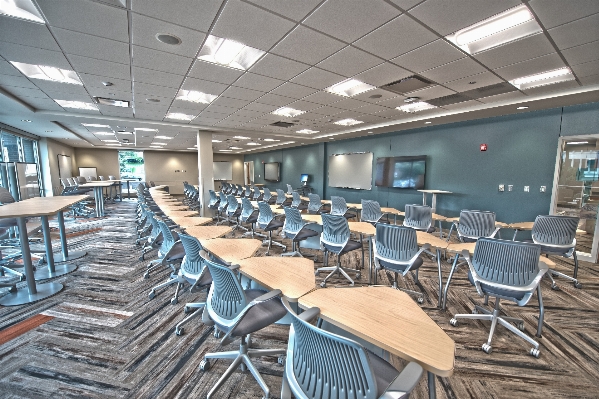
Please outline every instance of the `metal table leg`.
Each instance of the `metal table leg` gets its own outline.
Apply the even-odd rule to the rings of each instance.
[[[457,267],[458,262],[460,255],[459,253],[456,253],[452,267],[446,283],[443,295],[442,310],[446,309],[447,296],[450,283],[453,275]]]
[[[64,262],[74,260],[83,257],[88,253],[85,251],[74,251],[69,253],[67,245],[65,228],[63,211],[58,212],[58,219],[61,247],[62,253],[57,256],[55,260],[57,262]]]
[[[373,260],[372,241],[372,237],[367,237],[368,241],[369,245],[368,244],[369,252],[369,285],[370,283],[370,278],[373,274]],[[375,274],[374,279],[375,285],[377,279],[376,274],[376,270],[374,270],[374,274]]]
[[[72,264],[64,264],[55,266],[49,227],[48,216],[41,216],[42,229],[46,253],[46,259],[48,267],[37,270],[34,275],[36,280],[43,280],[52,278],[67,274],[77,269],[77,266]]]
[[[46,298],[55,294],[62,290],[63,285],[59,283],[48,283],[37,286],[35,282],[27,231],[25,217],[18,217],[17,222],[19,230],[19,234],[25,274],[26,275],[27,289],[18,289],[16,293],[10,293],[0,298],[0,305],[7,306],[15,306],[34,302]]]
[[[429,371],[427,371],[428,381],[429,399],[436,399],[436,392],[435,379],[435,375]]]
[[[439,295],[438,306],[441,307],[442,303],[442,279],[441,258],[441,251],[438,247],[436,250],[437,256],[438,273],[439,285]]]

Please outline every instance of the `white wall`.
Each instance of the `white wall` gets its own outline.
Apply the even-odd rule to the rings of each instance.
[[[77,162],[77,168],[74,169],[73,173],[78,174],[79,172],[78,167],[96,167],[98,177],[99,176],[104,176],[107,178],[111,175],[120,177],[120,171],[118,159],[118,150],[114,149],[81,148],[80,148],[75,148],[75,154]]]
[[[50,196],[59,195],[62,191],[59,178],[58,155],[66,155],[71,157],[72,169],[75,175],[77,171],[76,155],[73,147],[66,145],[48,138],[41,138],[39,141],[39,146],[40,160],[44,190],[44,196]]]

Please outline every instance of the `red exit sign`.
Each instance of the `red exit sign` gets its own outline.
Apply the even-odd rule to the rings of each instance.
[[[486,144],[480,144],[480,151],[487,151],[488,147],[488,145]]]

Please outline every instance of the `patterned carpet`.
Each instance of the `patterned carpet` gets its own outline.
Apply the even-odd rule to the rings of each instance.
[[[139,250],[135,245],[134,202],[126,202],[108,205],[106,219],[68,220],[69,246],[71,250],[86,249],[89,255],[76,261],[79,267],[74,273],[55,279],[66,287],[53,297],[31,305],[0,308],[0,398],[203,398],[230,363],[218,360],[208,372],[201,372],[198,367],[204,352],[221,350],[210,329],[196,320],[187,325],[185,336],[173,335],[174,325],[183,318],[183,303],[203,301],[206,293],[182,291],[177,305],[170,305],[174,285],[161,292],[151,301],[147,295],[151,287],[168,279],[169,269],[160,270],[144,280],[145,265],[156,255],[152,251],[143,262],[138,260]],[[552,291],[547,280],[542,283],[546,311],[540,358],[536,359],[527,354],[528,344],[499,327],[494,338],[492,354],[486,355],[480,348],[487,338],[489,323],[462,321],[458,327],[450,327],[449,320],[454,313],[467,313],[481,300],[467,280],[464,269],[456,274],[448,299],[448,311],[437,310],[437,288],[436,264],[427,259],[420,273],[420,287],[415,287],[411,278],[404,280],[408,287],[423,290],[426,296],[422,307],[456,342],[455,374],[448,378],[437,378],[437,394],[439,398],[495,398],[598,397],[599,383],[599,269],[598,265],[581,262],[580,280],[584,288],[578,291],[571,284],[558,280],[560,290]],[[260,398],[263,394],[249,373],[236,372],[215,398]],[[282,326],[271,326],[252,337],[256,347],[285,347],[288,330]],[[262,358],[256,362],[275,398],[279,396],[282,371],[275,358]],[[536,297],[523,309],[507,304],[504,309],[508,315],[523,317],[528,335],[534,333],[538,315]],[[412,398],[428,398],[425,378],[413,392]],[[559,270],[571,270],[571,260],[555,258]],[[343,263],[348,266],[356,265],[360,256],[349,254]],[[342,280],[331,279],[329,286],[347,284]],[[451,266],[444,261],[444,278]],[[282,249],[274,247],[270,254],[276,256]],[[390,281],[382,272],[378,281]],[[391,359],[395,365],[402,365],[401,359]],[[0,296],[6,294],[6,289],[0,289]],[[56,238],[55,251],[60,250]],[[225,348],[236,348],[236,343]],[[367,279],[364,272],[361,283]]]

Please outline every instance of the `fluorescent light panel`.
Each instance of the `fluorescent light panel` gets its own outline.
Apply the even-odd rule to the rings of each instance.
[[[172,139],[172,137],[166,136],[156,136],[153,138],[158,139],[164,139],[168,140]]]
[[[67,70],[49,66],[29,64],[11,61],[11,64],[17,68],[22,73],[30,79],[37,79],[51,81],[61,83],[83,85],[76,73],[71,70]]]
[[[279,140],[270,138],[267,138],[263,139],[263,141],[272,142],[277,142],[281,140]]]
[[[349,97],[371,90],[376,88],[376,87],[365,83],[355,79],[348,79],[329,87],[325,89],[325,91],[342,96]]]
[[[281,116],[290,117],[294,117],[305,113],[305,111],[298,110],[290,107],[282,107],[272,112],[272,114]]]
[[[15,18],[38,23],[44,24],[45,22],[37,9],[31,0],[0,0],[0,14]]]
[[[317,131],[309,129],[300,129],[302,130],[298,130],[297,133],[306,134],[310,134],[319,133],[319,131]]]
[[[469,54],[475,54],[516,40],[542,32],[542,30],[529,9],[524,4],[516,7],[460,30],[446,37],[447,39],[455,44]]]
[[[571,145],[588,144],[588,141],[575,141],[571,142],[567,142],[566,144]]]
[[[198,59],[209,62],[241,70],[247,70],[260,58],[266,53],[264,51],[250,47],[238,42],[231,40],[209,35],[204,45],[199,54]]]
[[[80,101],[57,100],[53,101],[57,102],[61,107],[66,108],[72,108],[85,110],[89,110],[98,111],[98,109],[96,105],[92,103],[88,103]]]
[[[135,131],[139,131],[152,132],[158,132],[158,129],[146,128],[134,128]]]
[[[558,69],[519,78],[509,81],[513,85],[520,90],[524,90],[536,87],[574,80],[575,78],[570,69],[566,67]]]
[[[184,113],[169,112],[165,117],[165,118],[181,120],[190,121],[194,119],[194,116],[192,115],[182,114]]]
[[[259,143],[253,142],[250,142],[246,143],[246,145],[251,146],[258,146],[262,145]]]
[[[190,90],[186,90],[180,89],[176,99],[197,103],[209,104],[217,98],[218,96],[205,93],[198,91]]]
[[[110,135],[114,135],[114,133],[112,132],[95,132],[92,134],[99,135],[107,136]]]
[[[250,139],[250,137],[242,136],[235,136],[232,138],[239,139]]]
[[[427,103],[422,101],[418,102],[415,102],[406,104],[399,107],[396,107],[396,109],[407,113],[413,113],[425,110],[437,108],[436,106]]]
[[[110,128],[110,126],[109,125],[97,124],[90,124],[82,123],[83,126],[89,127],[106,128]]]
[[[120,141],[116,140],[112,140],[110,139],[108,140],[101,140],[104,142],[118,143]]]
[[[213,139],[212,142],[215,143],[219,143],[223,141],[219,140]]]
[[[363,121],[356,120],[352,118],[349,118],[345,119],[334,122],[335,124],[343,126],[351,126],[363,123]]]

